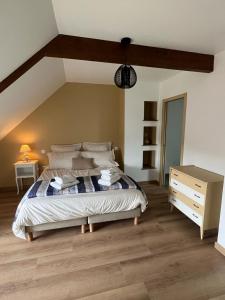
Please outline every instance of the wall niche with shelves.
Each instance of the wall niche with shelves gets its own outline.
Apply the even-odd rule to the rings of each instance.
[[[144,126],[143,131],[143,146],[157,145],[156,144],[156,130],[157,130],[156,126]]]
[[[145,150],[147,151],[143,151],[143,164],[142,169],[155,169],[156,167],[155,163],[156,151],[154,150]]]
[[[157,116],[157,103],[158,105],[157,101],[144,101],[144,121],[158,121]]]

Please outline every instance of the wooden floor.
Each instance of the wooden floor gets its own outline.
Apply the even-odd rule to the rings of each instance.
[[[0,193],[0,299],[15,300],[81,299],[86,300],[124,299],[128,300],[167,299],[177,300],[208,299],[225,299],[225,258],[214,249],[214,237],[200,241],[198,227],[177,211],[170,213],[167,201],[167,190],[147,183],[144,187],[150,200],[150,209],[142,216],[140,225],[133,227],[133,221],[129,220],[99,224],[94,233],[80,234],[80,227],[45,232],[32,243],[16,238],[11,231],[11,226],[16,206],[20,199],[13,193]]]

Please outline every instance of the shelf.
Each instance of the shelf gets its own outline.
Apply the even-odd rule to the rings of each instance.
[[[146,146],[152,146],[156,145],[156,129],[158,129],[154,126],[145,126],[143,129],[143,145]]]
[[[144,126],[143,129],[143,147],[150,146],[157,146],[157,127],[155,123],[154,123],[149,126]],[[156,101],[145,101],[144,104],[144,120],[142,121],[148,121],[152,122],[158,121],[157,116],[157,108],[158,102]],[[156,156],[156,147],[155,150],[143,150],[143,155],[142,170],[152,170],[156,169],[156,164],[155,160]]]
[[[157,168],[153,167],[142,167],[141,171],[142,170],[155,170]]]
[[[157,116],[157,103],[158,105],[157,101],[144,101],[144,120],[142,121],[158,121]]]
[[[143,151],[143,162],[142,169],[153,169],[157,168],[155,166],[155,155],[156,151],[154,150],[145,150],[147,151]]]

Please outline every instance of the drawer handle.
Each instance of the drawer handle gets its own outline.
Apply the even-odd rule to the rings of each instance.
[[[201,186],[197,184],[194,185],[197,186],[199,188],[201,188]]]
[[[174,173],[174,176],[178,177],[178,174]]]
[[[193,206],[199,209],[199,206],[195,204],[193,204]]]
[[[199,198],[201,197],[195,194],[194,195],[195,197]]]
[[[198,219],[198,216],[193,213],[192,214],[193,216]]]
[[[172,183],[177,186],[179,185],[175,182]]]
[[[171,201],[175,202],[177,201],[173,198],[172,197]]]
[[[171,191],[175,194],[177,194],[177,192],[173,190]]]

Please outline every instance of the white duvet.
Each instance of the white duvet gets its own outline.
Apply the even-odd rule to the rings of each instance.
[[[134,189],[127,190],[115,190],[72,195],[48,196],[44,197],[28,198],[29,189],[22,199],[18,207],[12,229],[15,235],[20,238],[25,239],[25,226],[31,226],[46,223],[74,219],[87,216],[101,214],[123,211],[127,211],[136,208],[140,206],[143,213],[147,206],[146,198],[141,191]],[[91,176],[100,174],[101,167],[96,169],[79,171],[62,169],[60,170],[50,170],[48,169],[43,172],[39,179],[48,180],[56,176],[60,176],[64,174],[71,174],[75,176]],[[117,168],[118,172],[122,173],[122,171]]]

